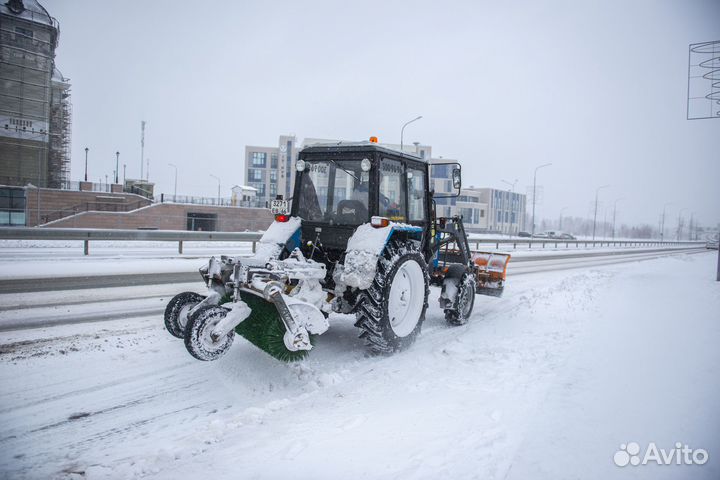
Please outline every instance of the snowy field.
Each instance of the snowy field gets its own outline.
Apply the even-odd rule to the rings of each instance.
[[[717,251],[656,258],[640,255],[612,264],[606,259],[519,262],[502,299],[477,296],[472,322],[462,327],[446,326],[433,289],[423,333],[410,350],[391,357],[367,357],[350,318],[337,315],[307,360],[297,364],[280,364],[238,337],[227,356],[212,364],[192,360],[181,342],[165,332],[159,312],[174,292],[202,286],[198,283],[0,295],[0,324],[26,319],[81,317],[128,310],[127,318],[0,332],[0,478],[166,478],[420,478],[539,479],[580,478],[615,479],[720,479],[720,321],[720,284],[715,279]],[[620,446],[632,442],[671,450],[677,441],[709,452],[705,465],[646,465],[618,467],[612,461]],[[124,263],[109,253],[108,257],[71,262],[48,259],[74,273],[85,262]],[[2,271],[23,263],[1,256]],[[199,262],[172,257],[167,262]]]

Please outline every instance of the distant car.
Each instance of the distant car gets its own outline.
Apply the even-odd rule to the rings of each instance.
[[[706,243],[706,249],[710,249],[717,250],[719,249],[719,241],[717,240],[708,240]]]
[[[517,237],[528,238],[532,237],[532,236],[529,232],[521,231],[517,234],[519,236]]]
[[[561,234],[560,234],[559,238],[566,240],[576,240],[576,237],[568,233],[563,233]]]
[[[534,238],[536,238],[547,239],[548,237],[547,233],[537,233],[531,236]]]

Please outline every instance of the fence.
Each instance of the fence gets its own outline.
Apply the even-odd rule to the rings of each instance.
[[[161,230],[84,229],[77,228],[56,228],[0,227],[0,239],[29,240],[83,240],[85,255],[89,255],[89,242],[114,240],[119,241],[167,241],[178,242],[178,253],[183,254],[183,242],[190,241],[232,241],[252,243],[252,251],[255,252],[256,245],[262,236],[262,232],[236,232]],[[469,239],[470,246],[475,245],[476,250],[480,250],[481,245],[490,246],[494,245],[497,250],[502,245],[512,245],[514,250],[519,245],[526,245],[531,249],[533,245],[541,244],[543,249],[548,243],[556,248],[563,243],[567,249],[571,245],[589,247],[597,247],[626,246],[631,247],[654,246],[682,246],[699,247],[704,246],[706,242],[688,241],[616,240],[583,240],[517,239],[489,238],[477,239]]]
[[[209,206],[249,207],[260,207],[267,208],[264,202],[260,202],[256,200],[251,201],[235,200],[231,198],[203,197],[180,195],[173,195],[161,193],[159,201],[162,203],[170,203],[187,204]]]
[[[627,240],[614,240],[610,239],[592,240],[539,239],[518,239],[496,238],[469,238],[470,245],[476,245],[476,249],[480,249],[480,245],[495,245],[495,249],[499,249],[501,245],[512,245],[513,250],[517,249],[518,245],[527,245],[530,250],[535,245],[541,245],[541,249],[551,244],[554,248],[564,245],[567,249],[572,245],[579,249],[582,244],[584,248],[593,247],[620,247],[624,246],[631,247],[660,246],[686,246],[704,245],[706,242],[692,241],[661,241],[649,239]]]
[[[53,221],[83,212],[97,211],[112,212],[128,212],[137,209],[147,203],[141,200],[133,202],[100,202],[96,201],[92,202],[86,202],[70,207],[54,211],[41,215],[41,223],[47,223]]]

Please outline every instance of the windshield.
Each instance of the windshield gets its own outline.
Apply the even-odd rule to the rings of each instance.
[[[315,221],[343,225],[357,225],[368,222],[369,218],[368,204],[369,190],[369,173],[361,171],[360,160],[329,160],[305,160],[305,169],[301,174],[297,215],[306,221]]]

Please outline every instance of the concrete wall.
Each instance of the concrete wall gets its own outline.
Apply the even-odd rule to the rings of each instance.
[[[273,222],[273,216],[268,209],[236,207],[220,207],[165,203],[153,205],[129,212],[87,212],[72,216],[46,225],[46,227],[69,228],[102,228],[137,229],[187,230],[187,213],[213,214],[217,215],[217,222],[216,231],[251,231],[264,230]]]
[[[34,226],[38,225],[38,203],[39,201],[41,223],[45,223],[45,218],[56,218],[56,212],[65,211],[69,214],[73,207],[90,203],[111,203],[129,204],[129,208],[137,208],[151,204],[150,200],[139,195],[126,193],[110,193],[49,189],[26,188],[26,226]]]

